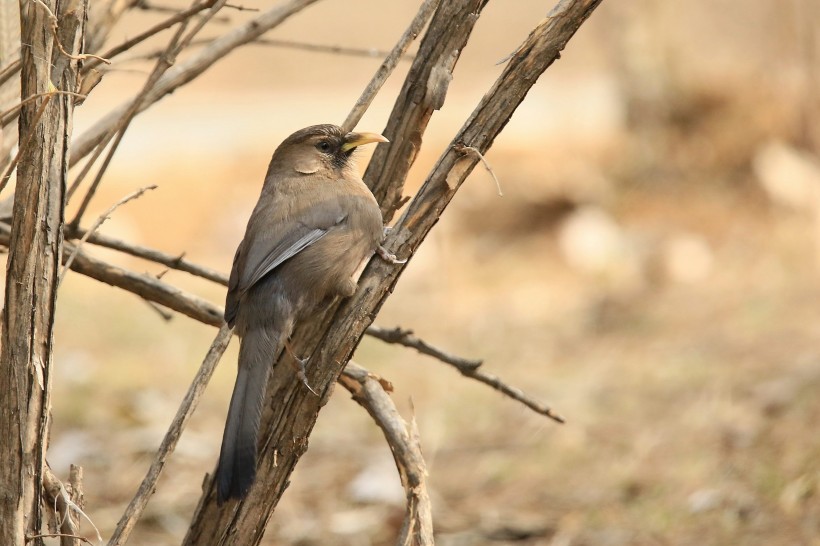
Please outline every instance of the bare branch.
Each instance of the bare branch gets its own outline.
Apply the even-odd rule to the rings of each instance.
[[[0,72],[0,87],[19,72],[21,65],[20,59],[16,59],[12,62],[1,71]]]
[[[223,322],[223,310],[207,301],[158,280],[154,276],[138,274],[94,258],[81,251],[76,254],[71,266],[72,270],[110,285],[133,293],[148,301],[153,302],[183,314],[203,323],[219,327]],[[8,246],[10,239],[10,227],[4,223],[0,223],[0,244]],[[63,258],[73,251],[73,245],[66,243]]]
[[[304,42],[276,39],[260,38],[251,42],[251,45],[263,45],[275,47],[300,50],[304,51],[374,58],[390,56],[390,52],[381,50],[374,48],[357,48],[345,46],[317,44]],[[397,61],[408,61],[415,58],[411,55],[402,54]]]
[[[207,15],[188,36],[183,37],[190,19],[182,20],[176,32],[169,42],[164,53],[157,61],[152,72],[141,90],[115,125],[104,138],[98,147],[97,151],[74,182],[66,194],[69,200],[92,165],[102,152],[108,141],[113,138],[113,142],[105,158],[81,203],[70,225],[76,228],[79,224],[105,173],[120,143],[132,120],[140,110],[142,102],[154,87],[163,74],[171,67],[176,56],[184,46],[201,27],[208,18]],[[212,16],[220,4],[220,0],[207,0],[206,4],[212,8],[208,15]]]
[[[476,369],[482,365],[483,360],[472,360],[450,354],[429,344],[423,340],[415,336],[412,330],[397,327],[390,329],[372,325],[367,328],[366,333],[373,337],[387,343],[396,344],[415,349],[419,352],[461,369]]]
[[[272,28],[276,27],[290,17],[319,0],[290,0],[271,9],[230,31],[215,40],[207,47],[186,61],[177,64],[159,79],[139,106],[139,111],[143,111],[161,98],[194,79],[223,57],[236,48],[254,40]],[[90,153],[99,143],[104,141],[110,130],[117,126],[118,121],[127,110],[132,103],[128,102],[116,108],[99,120],[90,128],[76,139],[71,150],[71,166]]]
[[[134,199],[138,198],[146,192],[158,188],[155,184],[137,190],[116,202],[103,213],[97,219],[92,225],[90,229],[85,233],[77,244],[69,257],[65,261],[62,271],[58,280],[58,286],[61,284],[66,272],[70,267],[83,245],[91,235],[93,235],[117,208]]]
[[[90,243],[100,246],[120,251],[133,256],[164,265],[170,268],[191,274],[225,286],[228,284],[228,276],[219,272],[194,263],[184,259],[184,254],[178,255],[172,255],[153,249],[133,244],[99,233],[94,233],[86,240]],[[76,230],[68,230],[66,237],[71,238],[84,237],[87,232],[81,228]]]
[[[47,92],[37,94],[30,96],[14,106],[0,114],[0,127],[5,127],[18,118],[20,111],[24,105],[49,95],[65,95],[72,96],[79,99],[84,99],[88,97],[84,94],[76,93],[68,91],[51,90]]]
[[[416,349],[421,353],[437,359],[456,368],[463,376],[478,380],[509,397],[522,403],[534,411],[550,418],[560,423],[564,423],[564,418],[555,412],[548,406],[537,401],[525,394],[519,389],[508,385],[502,380],[496,376],[479,370],[483,363],[481,360],[470,360],[451,355],[429,344],[423,340],[413,335],[413,331],[399,328],[387,329],[372,325],[367,328],[366,333],[387,343],[397,344]]]
[[[434,545],[432,514],[432,509],[426,483],[427,471],[421,448],[417,427],[414,418],[408,426],[403,420],[391,398],[387,393],[382,381],[367,370],[351,361],[347,365],[337,381],[352,394],[354,400],[367,410],[382,431],[394,457],[401,481],[406,493],[407,503],[405,517],[397,544],[411,544],[415,546]]]
[[[169,456],[173,452],[182,433],[198,403],[201,396],[232,337],[232,329],[224,324],[218,332],[200,368],[190,386],[162,442],[150,467],[137,492],[124,513],[107,545],[117,546],[125,543],[144,509],[150,497],[154,493],[157,481]]]
[[[422,144],[422,138],[433,112],[443,106],[452,76],[452,72],[482,11],[488,0],[473,0],[469,2],[442,2],[432,19],[392,110],[390,117],[382,134],[393,143],[389,146],[377,147],[364,175],[364,181],[373,192],[381,207],[385,222],[391,222],[394,213],[405,203],[402,193],[407,175]]]
[[[358,100],[342,125],[343,131],[347,132],[352,131],[359,122],[381,88],[411,44],[416,38],[439,4],[441,0],[425,0],[411,23],[382,64]]]
[[[210,7],[213,2],[203,2],[192,6],[186,10],[179,12],[174,11],[175,15],[159,23],[143,32],[104,52],[101,56],[110,59],[130,49],[136,45],[162,31],[163,31],[201,11]],[[92,60],[85,64],[83,68],[83,74],[101,64]]]

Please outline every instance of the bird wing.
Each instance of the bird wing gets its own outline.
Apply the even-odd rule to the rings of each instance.
[[[328,228],[315,228],[305,231],[303,226],[299,226],[303,229],[292,230],[283,240],[277,242],[276,246],[265,254],[252,270],[246,273],[243,277],[240,289],[244,292],[281,264],[320,239],[328,232]]]
[[[254,211],[249,222],[245,237],[237,249],[229,282],[229,288],[226,301],[225,318],[229,325],[233,325],[240,299],[244,293],[283,263],[319,240],[331,229],[341,223],[347,218],[347,214],[335,199],[317,203],[300,212],[297,218],[284,219],[282,215],[282,202],[271,202],[262,204]]]

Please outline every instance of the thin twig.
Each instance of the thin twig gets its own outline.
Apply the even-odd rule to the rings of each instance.
[[[177,412],[162,442],[150,467],[137,492],[125,511],[108,543],[108,546],[117,546],[125,543],[144,509],[150,497],[154,493],[157,481],[170,455],[174,450],[181,434],[197,406],[201,396],[231,339],[232,329],[223,324],[212,343]]]
[[[468,153],[473,155],[479,159],[492,177],[496,185],[498,195],[503,197],[503,194],[500,182],[494,171],[484,156],[477,148],[470,146],[466,146],[462,144],[457,144],[454,148],[458,151],[466,154]]]
[[[59,24],[58,19],[47,5],[41,0],[30,0],[33,2],[43,8],[46,12],[50,22],[50,28],[52,32],[55,43],[62,54],[69,59],[77,61],[84,61],[87,59],[95,59],[100,62],[110,64],[111,61],[98,55],[90,54],[86,54],[74,55],[66,51],[59,39],[58,32]]]
[[[201,11],[210,7],[210,3],[206,2],[201,4],[196,4],[184,11],[180,12],[175,11],[175,15],[159,23],[147,30],[106,51],[102,56],[108,58],[112,58],[128,50],[136,45],[160,32],[169,28],[177,23],[190,17]],[[100,64],[92,60],[85,64],[83,68],[84,73]]]
[[[37,99],[50,95],[65,95],[72,96],[76,98],[85,99],[88,95],[68,91],[54,90],[44,92],[32,95],[28,97],[4,112],[0,113],[0,127],[4,127],[6,126],[19,117],[19,112],[24,105]]]
[[[82,509],[78,504],[74,502],[63,484],[56,476],[48,465],[45,465],[43,473],[43,483],[44,491],[47,497],[53,504],[55,513],[63,518],[61,525],[61,531],[65,534],[73,536],[78,526],[75,527],[70,516],[72,510],[79,516],[85,519],[91,525],[95,532],[98,540],[102,543],[102,538],[98,528],[91,519]]]
[[[143,111],[161,98],[197,77],[234,49],[255,39],[318,0],[290,0],[276,6],[214,40],[201,51],[175,66],[160,78],[149,94],[140,102],[139,111]],[[111,111],[100,119],[90,128],[75,138],[71,153],[71,165],[88,155],[99,144],[105,141],[111,129],[117,126],[123,114],[127,112],[132,102],[128,101]]]
[[[145,11],[152,11],[157,13],[174,14],[180,13],[177,7],[162,5],[151,3],[145,0],[138,0],[135,6],[138,9]],[[214,18],[213,21],[223,23],[230,23],[230,18],[226,16],[222,17]]]
[[[157,188],[157,185],[150,185],[139,189],[126,196],[115,203],[95,220],[90,229],[86,231],[80,240],[75,246],[72,252],[66,261],[61,272],[57,284],[59,288],[68,270],[88,238],[96,232],[106,220],[108,220],[115,210],[128,202],[138,198],[146,192]]]
[[[354,400],[367,410],[382,431],[393,455],[406,496],[407,502],[405,518],[396,544],[411,544],[419,546],[434,545],[432,515],[432,509],[426,482],[427,472],[415,419],[411,420],[409,426],[404,422],[393,401],[384,388],[384,382],[364,368],[351,361],[346,366],[338,380],[352,395]]]
[[[403,329],[399,327],[388,329],[372,325],[367,328],[366,333],[382,341],[416,349],[421,353],[432,357],[454,367],[463,375],[481,382],[517,401],[522,403],[539,414],[544,415],[558,422],[563,423],[565,418],[555,412],[548,406],[530,397],[517,388],[508,385],[498,377],[484,372],[479,369],[484,363],[480,360],[471,360],[449,354],[431,345],[413,334],[412,330]]]
[[[0,86],[13,77],[20,70],[21,66],[21,61],[18,57],[0,72]]]
[[[224,7],[227,8],[233,9],[242,12],[240,11],[259,12],[259,8],[249,8],[244,6],[233,4],[225,4]]]
[[[93,543],[88,539],[83,536],[63,533],[48,533],[42,534],[30,535],[26,536],[26,542],[30,542],[36,539],[45,538],[70,538],[80,540],[85,543],[89,544],[93,546]]]
[[[497,376],[485,372],[480,369],[472,369],[455,366],[462,375],[476,380],[485,384],[507,396],[523,404],[537,413],[545,416],[559,423],[565,423],[564,417],[556,412],[551,408],[527,395],[519,389],[508,385]]]
[[[164,53],[156,63],[152,72],[141,90],[114,127],[98,146],[98,153],[104,148],[109,140],[113,137],[113,141],[104,160],[83,199],[70,225],[75,228],[79,226],[80,222],[104,175],[117,149],[133,119],[140,109],[142,102],[168,68],[172,65],[176,55],[180,50],[180,44],[190,19],[190,18],[181,21],[177,30],[169,42]],[[83,176],[91,169],[89,163],[83,170],[66,195],[68,200],[81,181]],[[220,0],[209,0],[205,3],[212,7]],[[96,152],[90,163],[100,156]]]
[[[392,344],[396,344],[415,349],[419,352],[437,359],[461,369],[476,369],[482,365],[482,360],[467,359],[457,356],[449,354],[433,346],[421,339],[415,336],[412,330],[397,327],[390,329],[372,325],[367,328],[366,333],[384,342]]]
[[[259,38],[250,43],[253,44],[284,48],[295,49],[304,51],[356,56],[372,58],[377,57],[385,57],[391,54],[390,52],[373,48],[357,48],[345,46],[337,46],[286,40],[276,39]],[[415,56],[406,54],[399,57],[398,61],[412,61]]]
[[[356,48],[344,46],[337,46],[295,41],[259,38],[249,43],[249,45],[261,45],[312,52],[334,54],[359,57],[373,58],[387,56],[389,52],[380,50],[373,48]],[[121,59],[119,63],[146,60],[151,60],[157,58],[161,53],[160,49],[132,56],[125,59]],[[209,38],[205,38],[193,41],[190,45],[195,46],[208,46],[213,40]],[[399,61],[411,61],[415,58],[413,54],[404,54]]]
[[[421,31],[433,12],[439,4],[441,0],[425,0],[413,20],[384,61],[354,106],[342,125],[343,130],[347,132],[353,130],[369,107],[378,92],[397,65],[400,59]]]

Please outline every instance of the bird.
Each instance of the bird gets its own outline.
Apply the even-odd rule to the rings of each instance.
[[[218,504],[246,496],[256,476],[257,438],[266,385],[272,365],[282,350],[289,352],[300,366],[299,376],[309,389],[304,373],[305,361],[295,358],[288,341],[297,322],[306,318],[330,297],[351,297],[356,291],[358,275],[375,252],[392,263],[404,263],[381,247],[385,227],[378,203],[357,172],[352,160],[355,150],[364,144],[389,142],[378,133],[347,132],[333,124],[311,126],[297,131],[281,142],[272,155],[258,201],[249,218],[245,234],[236,251],[230,276],[224,314],[225,321],[240,337],[237,377],[229,406],[215,478]]]

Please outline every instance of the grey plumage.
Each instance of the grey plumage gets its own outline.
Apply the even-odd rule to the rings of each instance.
[[[366,133],[345,133],[334,125],[319,125],[300,130],[286,139],[273,154],[259,200],[249,220],[245,236],[237,249],[230,277],[224,319],[241,337],[237,379],[230,404],[216,476],[218,502],[245,496],[255,477],[257,436],[265,388],[271,367],[293,330],[294,324],[308,315],[325,299],[332,296],[348,297],[355,292],[356,285],[352,277],[362,263],[378,248],[382,235],[382,219],[378,204],[350,163],[351,155],[356,146],[370,142],[387,142],[382,136]]]

